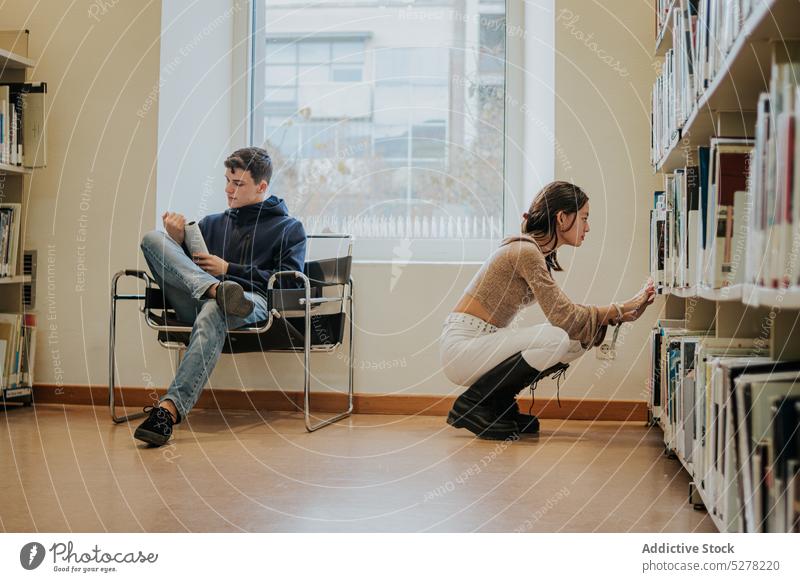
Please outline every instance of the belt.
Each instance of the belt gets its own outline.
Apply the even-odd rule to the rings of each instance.
[[[497,331],[497,327],[479,318],[469,314],[457,312],[454,312],[449,314],[445,321],[445,326],[451,324],[465,324],[474,329],[480,332],[487,332],[491,333]]]

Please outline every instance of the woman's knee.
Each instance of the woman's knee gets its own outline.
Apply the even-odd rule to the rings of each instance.
[[[552,326],[545,326],[537,335],[530,344],[527,349],[523,350],[521,354],[528,364],[537,369],[545,369],[563,361],[570,349],[571,341],[567,332],[560,328]]]
[[[585,354],[588,350],[582,346],[582,345],[579,341],[571,340],[568,345],[568,348],[564,356],[562,356],[561,362],[566,363],[572,362],[580,357]]]
[[[543,327],[541,331],[538,335],[531,343],[530,348],[544,348],[556,353],[560,356],[564,355],[569,351],[571,343],[571,339],[566,331],[558,327],[548,325]]]
[[[470,370],[467,370],[464,364],[463,351],[453,347],[452,345],[440,345],[440,362],[442,371],[447,379],[454,384],[461,386],[466,385]]]

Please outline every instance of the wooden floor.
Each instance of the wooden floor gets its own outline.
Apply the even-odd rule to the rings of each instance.
[[[660,431],[634,423],[545,420],[540,436],[512,442],[483,441],[446,425],[443,417],[359,415],[311,434],[305,432],[301,416],[293,413],[196,410],[177,430],[168,447],[148,448],[131,437],[137,423],[113,425],[105,407],[42,405],[0,411],[0,530],[8,532],[125,532],[294,531],[317,532],[364,531],[607,532],[715,532],[709,516],[687,504],[688,477],[677,461],[664,457]]]

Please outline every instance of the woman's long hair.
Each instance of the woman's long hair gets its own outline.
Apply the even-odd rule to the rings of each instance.
[[[558,212],[562,211],[566,214],[576,214],[585,204],[588,200],[586,193],[579,187],[571,183],[563,181],[554,181],[544,186],[537,194],[524,218],[521,228],[522,234],[532,238],[541,246],[546,246],[557,241],[557,231],[558,227],[556,217]],[[558,262],[555,250],[545,256],[548,267],[552,270],[559,271],[563,270]],[[519,237],[508,237],[502,244],[521,239]],[[577,217],[573,216],[573,224]],[[571,223],[567,230],[572,227]]]

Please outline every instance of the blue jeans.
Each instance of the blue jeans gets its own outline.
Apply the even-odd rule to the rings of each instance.
[[[244,318],[225,314],[213,298],[203,297],[208,288],[221,281],[200,268],[170,236],[160,231],[151,231],[144,236],[141,243],[142,252],[153,276],[180,320],[193,324],[188,346],[167,393],[160,401],[171,400],[180,414],[179,420],[183,419],[196,403],[220,356],[227,331],[268,319],[267,301],[262,295],[245,291],[245,296],[254,303],[254,311]]]

